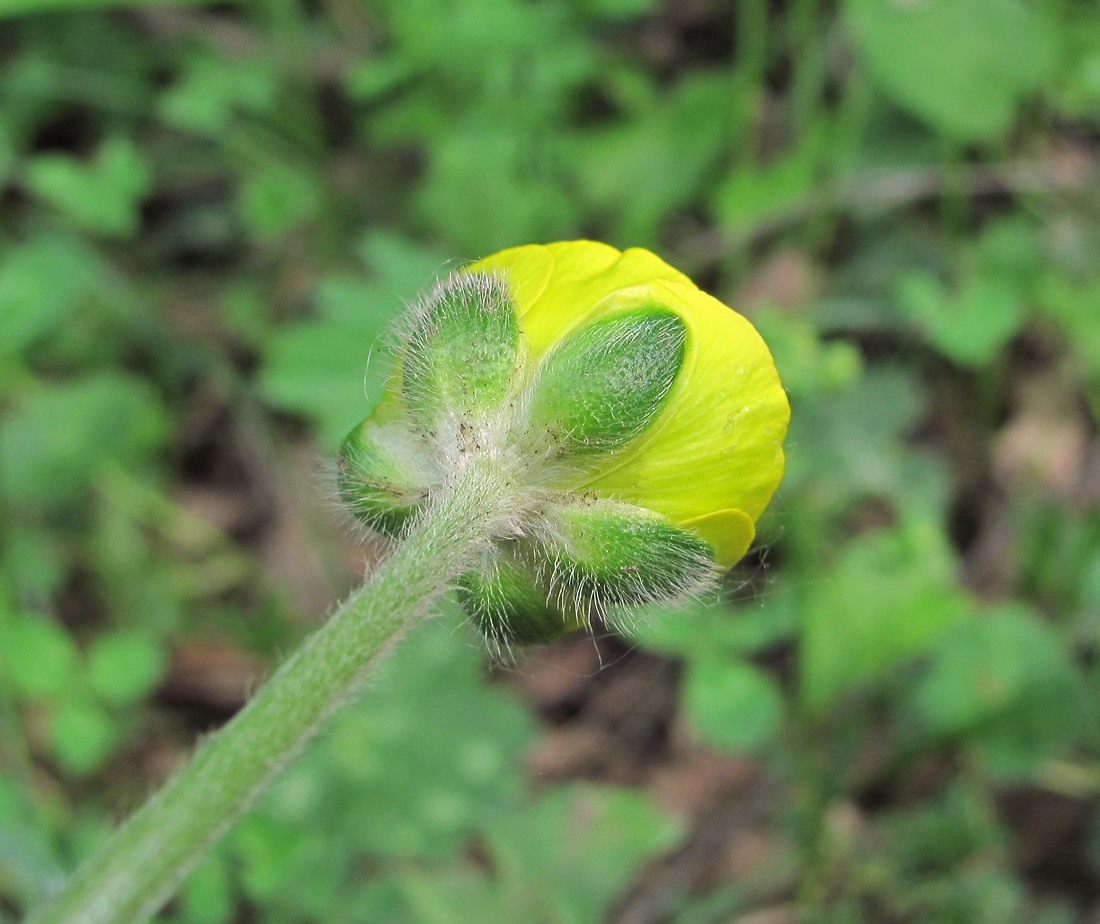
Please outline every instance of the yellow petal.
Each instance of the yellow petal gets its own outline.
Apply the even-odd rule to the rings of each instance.
[[[540,357],[593,314],[598,303],[617,290],[663,280],[692,286],[689,279],[649,251],[637,248],[620,251],[606,244],[584,240],[513,248],[494,255],[468,267],[467,271],[500,273],[510,282],[522,328],[534,358]]]
[[[733,509],[725,509],[681,522],[680,526],[696,534],[709,543],[714,550],[717,563],[724,568],[730,568],[746,554],[755,535],[755,527],[752,519],[742,511]]]

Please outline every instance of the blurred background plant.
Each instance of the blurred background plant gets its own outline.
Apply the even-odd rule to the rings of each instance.
[[[1079,922],[1100,915],[1100,219],[1100,5],[1094,0],[691,0],[344,0],[147,4],[77,0],[1,0],[0,22],[0,920],[15,920],[172,769],[200,734],[220,724],[356,579],[365,554],[336,523],[320,472],[341,434],[366,412],[386,371],[371,347],[402,305],[451,264],[518,243],[584,236],[653,248],[755,321],[773,348],[794,405],[788,474],[755,552],[699,610],[656,616],[637,640],[579,638],[532,651],[514,668],[492,670],[453,613],[418,631],[385,673],[191,877],[163,921],[623,922]]]

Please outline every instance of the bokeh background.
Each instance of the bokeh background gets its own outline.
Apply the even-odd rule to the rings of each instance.
[[[0,920],[14,921],[172,770],[202,734],[220,725],[356,580],[377,550],[356,544],[336,513],[324,472],[342,433],[367,412],[386,370],[372,346],[404,303],[451,266],[513,244],[584,236],[653,248],[757,323],[772,347],[794,405],[787,476],[751,556],[730,574],[717,601],[654,619],[637,639],[576,637],[494,667],[453,612],[418,630],[378,679],[190,877],[161,920],[178,924],[266,922],[794,924],[798,922],[1100,922],[1100,3],[1087,0],[288,0],[155,5],[95,0],[0,0]]]

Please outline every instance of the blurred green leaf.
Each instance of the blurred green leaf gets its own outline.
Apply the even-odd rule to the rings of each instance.
[[[208,854],[189,875],[181,892],[180,901],[183,907],[182,919],[189,924],[218,924],[231,919],[234,913],[234,897],[229,873],[220,853]]]
[[[885,0],[846,0],[845,9],[849,25],[874,79],[885,94],[950,137],[963,142],[989,141],[1008,130],[1020,99],[1041,89],[1050,74],[1055,48],[1051,24],[1039,5],[1027,5],[1019,0],[924,0],[910,4]]]
[[[104,371],[78,379],[47,385],[22,400],[6,418],[0,420],[0,470],[5,474],[0,490],[10,501],[57,510],[78,502],[82,492],[108,464],[132,465],[140,463],[156,449],[163,437],[165,423],[163,408],[147,382],[120,373]]]
[[[277,73],[273,62],[261,57],[242,58],[238,55],[229,60],[210,49],[190,56],[181,78],[161,96],[158,108],[162,117],[171,124],[187,130],[214,135],[230,127],[231,121],[241,113],[262,113],[270,111],[276,101]]]
[[[322,192],[317,174],[303,166],[273,162],[254,168],[246,173],[240,190],[239,203],[242,218],[248,228],[259,238],[274,238],[315,217],[322,203]]]
[[[632,633],[640,644],[653,650],[684,657],[690,660],[755,653],[792,635],[796,624],[795,608],[788,588],[779,587],[759,600],[742,606],[730,607],[705,599],[670,611],[656,610],[639,623]]]
[[[651,99],[646,111],[628,113],[629,117],[592,133],[582,144],[580,155],[584,167],[581,176],[596,209],[614,216],[612,224],[618,238],[643,243],[654,241],[660,224],[672,210],[686,207],[698,196],[729,139],[736,116],[743,116],[747,107],[734,96],[734,86],[725,71],[694,74],[667,93]],[[638,195],[639,189],[646,189],[646,195]]]
[[[835,392],[855,385],[862,372],[863,364],[859,352],[852,343],[842,340],[823,342],[819,334],[810,323],[803,319],[777,310],[765,310],[754,313],[753,321],[769,346],[786,389],[793,395],[819,396],[823,393]]]
[[[757,166],[740,166],[718,187],[714,199],[715,214],[720,224],[737,234],[748,235],[774,222],[791,218],[807,207],[818,193],[827,160],[833,125],[822,121],[811,126],[797,139],[792,149],[781,154],[769,163]]]
[[[655,0],[583,0],[583,8],[587,14],[612,19],[622,19],[640,17],[652,11],[656,5]]]
[[[467,866],[437,871],[412,870],[380,878],[366,890],[361,918],[401,924],[464,924],[469,921],[536,921],[557,924],[592,924],[605,919],[611,904],[648,856],[672,846],[679,832],[677,824],[657,812],[643,795],[594,786],[575,785],[552,790],[532,804],[516,810],[494,824],[488,845],[492,863],[490,879],[483,868]]]
[[[966,366],[981,366],[990,362],[1018,330],[1024,317],[1024,305],[1020,292],[1006,280],[979,277],[973,280],[957,295],[949,294],[930,273],[915,271],[901,278],[898,288],[898,302],[915,322],[927,330],[931,341],[946,357]]]
[[[0,354],[18,355],[20,351],[64,325],[89,294],[103,286],[106,274],[100,258],[83,242],[73,237],[46,234],[36,237],[23,244],[10,247],[0,257]]]
[[[60,879],[62,874],[50,852],[42,827],[33,822],[29,795],[14,777],[0,775],[0,887],[11,889],[29,905]]]
[[[105,10],[138,6],[167,6],[197,4],[205,0],[4,0],[0,7],[0,18],[35,13],[76,10]]]
[[[267,346],[261,384],[265,396],[280,407],[300,413],[319,424],[323,444],[334,447],[356,421],[364,417],[380,395],[381,385],[390,371],[388,353],[377,344],[390,318],[402,307],[396,299],[383,301],[377,288],[369,283],[348,279],[330,279],[318,286],[317,301],[323,317],[289,325],[275,333]],[[343,308],[349,304],[355,307],[349,312]]]
[[[762,670],[742,660],[714,656],[700,658],[690,663],[685,681],[684,696],[685,707],[693,724],[708,742],[736,752],[757,752],[773,744],[781,729],[784,711],[783,698],[773,679]]]
[[[899,367],[881,365],[871,369],[845,389],[830,393],[816,392],[795,403],[788,442],[800,450],[789,454],[783,489],[785,495],[794,496],[811,504],[805,514],[820,506],[829,516],[842,516],[858,500],[874,498],[927,514],[941,507],[946,490],[935,459],[909,450],[904,443],[905,432],[916,424],[922,398],[915,382]],[[819,539],[829,542],[831,537],[826,534]],[[791,526],[798,529],[797,518]]]
[[[49,726],[50,746],[59,763],[69,772],[79,776],[87,775],[97,770],[112,752],[119,740],[119,727],[104,708],[92,700],[72,697],[61,702],[52,715]]]
[[[3,645],[0,651],[5,677],[16,693],[22,696],[43,699],[60,697],[70,690],[76,680],[79,655],[77,648],[66,630],[47,617],[35,614],[13,615],[5,621]]]
[[[392,359],[385,345],[385,330],[407,301],[427,287],[445,266],[435,253],[393,236],[375,234],[368,237],[360,249],[373,271],[370,277],[335,276],[320,280],[315,293],[316,317],[288,325],[275,333],[268,343],[260,383],[266,397],[280,407],[295,411],[318,423],[324,443],[334,448],[347,431],[366,414],[378,399]]]
[[[554,789],[525,810],[513,812],[489,833],[490,850],[498,866],[501,887],[497,895],[497,913],[486,919],[499,921],[544,920],[573,924],[603,920],[610,904],[630,880],[639,865],[652,853],[671,847],[679,835],[679,825],[656,810],[644,795],[592,786],[576,785]]]
[[[128,138],[115,136],[103,142],[93,160],[88,164],[64,154],[49,154],[36,156],[27,166],[27,186],[36,194],[68,215],[75,224],[90,231],[110,236],[129,237],[137,230],[139,219],[138,209],[141,200],[151,188],[152,170],[145,158]]]
[[[120,706],[139,701],[151,691],[162,676],[166,663],[165,653],[162,645],[148,634],[133,630],[100,635],[94,639],[87,652],[90,685],[92,690],[109,705]]]
[[[16,157],[16,150],[9,127],[0,118],[0,185],[7,185]]]
[[[835,559],[820,582],[806,589],[801,605],[802,621],[800,656],[801,699],[812,712],[821,712],[847,690],[877,681],[906,660],[928,654],[943,634],[968,614],[970,604],[954,583],[954,558],[941,531],[931,521],[914,519],[852,539]]]
[[[924,721],[937,733],[967,736],[997,775],[1010,778],[1027,775],[1071,742],[1081,729],[1085,706],[1083,686],[1061,638],[1031,612],[1019,605],[1002,607],[981,618],[970,619],[953,627],[941,640],[928,673],[917,690],[915,702]]]

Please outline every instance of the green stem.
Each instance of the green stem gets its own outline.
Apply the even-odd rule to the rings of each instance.
[[[27,924],[122,924],[144,922],[162,906],[201,857],[339,707],[360,689],[372,669],[410,627],[430,613],[433,605],[491,537],[504,527],[517,499],[503,476],[476,462],[467,467],[452,488],[431,505],[409,537],[265,685],[234,719],[200,746],[193,758],[80,868],[55,897],[34,913]]]

